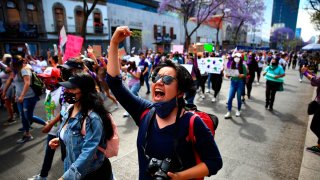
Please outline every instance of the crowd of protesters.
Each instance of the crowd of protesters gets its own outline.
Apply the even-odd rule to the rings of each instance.
[[[273,111],[276,92],[283,90],[286,69],[299,67],[299,82],[305,76],[315,85],[319,86],[315,77],[307,74],[311,70],[316,73],[318,69],[317,63],[309,58],[306,53],[288,52],[242,51],[196,52],[179,54],[178,52],[164,53],[148,50],[137,55],[131,54],[127,56],[119,57],[118,52],[118,45],[127,37],[131,35],[131,31],[126,27],[118,27],[111,40],[108,55],[96,57],[91,46],[87,47],[87,55],[70,58],[63,64],[61,54],[52,57],[49,51],[46,57],[36,57],[5,54],[0,64],[1,92],[2,102],[8,113],[8,118],[4,125],[8,126],[20,118],[23,126],[18,130],[23,132],[22,138],[17,140],[17,143],[25,143],[34,139],[30,132],[32,123],[37,123],[43,125],[43,132],[48,133],[45,154],[42,167],[40,173],[29,179],[43,180],[48,177],[56,147],[61,146],[62,159],[64,163],[64,172],[59,179],[114,179],[109,159],[97,148],[109,146],[104,139],[110,139],[114,133],[111,122],[112,117],[103,104],[107,98],[112,101],[116,110],[119,104],[127,111],[122,115],[131,117],[139,127],[137,142],[139,162],[139,179],[151,179],[156,175],[149,171],[148,166],[152,159],[163,160],[169,158],[175,166],[165,175],[173,179],[185,178],[186,179],[199,178],[216,174],[222,168],[222,159],[220,153],[211,133],[208,132],[200,119],[196,118],[195,123],[197,136],[206,137],[204,141],[197,142],[198,152],[202,158],[202,163],[196,164],[191,147],[183,136],[187,128],[180,128],[187,126],[185,119],[189,119],[193,115],[185,109],[195,104],[194,100],[197,94],[202,99],[208,98],[208,93],[213,93],[212,103],[219,101],[219,94],[224,78],[230,79],[230,87],[225,118],[232,118],[232,101],[237,96],[237,104],[236,117],[242,116],[241,107],[246,98],[252,100],[253,83],[261,84],[261,74],[266,79],[265,108]],[[45,111],[44,119],[34,115],[34,110],[41,97],[37,96],[31,87],[33,71],[44,81],[46,91],[43,100]],[[207,57],[221,57],[224,63],[223,68],[219,73],[210,73],[199,69],[198,60]],[[152,101],[144,99],[139,95],[141,88],[146,88],[146,94]],[[320,145],[308,148],[312,151],[320,152]],[[184,68],[183,64],[193,65],[189,72]],[[319,128],[313,127],[314,131],[318,136]],[[84,125],[86,134],[81,133]],[[143,114],[146,109],[150,110],[147,114]],[[314,118],[319,118],[318,111]],[[163,128],[167,131],[157,131]]]

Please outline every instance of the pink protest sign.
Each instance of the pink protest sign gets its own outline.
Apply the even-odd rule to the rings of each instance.
[[[182,54],[184,49],[183,46],[184,45],[173,45],[173,50],[172,51],[173,53],[178,52],[180,54]]]
[[[79,56],[81,51],[83,42],[83,38],[78,36],[70,35],[68,35],[67,40],[65,53],[63,57],[63,63],[68,59],[72,57],[76,57]]]

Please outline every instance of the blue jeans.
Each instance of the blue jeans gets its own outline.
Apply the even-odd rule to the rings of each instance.
[[[232,103],[234,96],[235,98],[235,93],[237,92],[238,109],[240,112],[242,103],[241,99],[241,95],[243,90],[244,82],[243,80],[231,80],[230,91],[229,89],[228,106],[228,111],[231,111],[232,107]]]
[[[208,78],[207,87],[209,91],[211,87],[211,81],[210,81],[212,74],[213,73],[209,73],[208,76]]]
[[[146,73],[144,76],[144,80],[147,88],[147,92],[150,92],[149,77],[149,73]]]
[[[55,150],[50,148],[49,143],[52,139],[56,138],[56,136],[48,134],[47,138],[46,147],[45,155],[40,174],[41,177],[47,177],[52,165],[53,158],[55,153]]]
[[[23,126],[23,129],[26,131],[24,132],[29,132],[30,126],[30,122],[34,121],[33,120],[33,115],[34,109],[39,98],[38,96],[36,96],[29,98],[25,98],[22,103],[17,103],[17,106],[19,111]]]
[[[141,87],[140,83],[137,83],[135,84],[130,87],[129,88],[132,93],[137,96],[139,96],[138,93]]]

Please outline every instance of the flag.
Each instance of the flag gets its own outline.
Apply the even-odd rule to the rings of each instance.
[[[237,47],[236,47],[233,52],[231,57],[234,57],[236,52],[237,52]]]
[[[67,36],[64,26],[63,26],[60,31],[59,42],[60,51],[63,52],[63,49],[62,49],[65,44],[66,44],[67,40]]]

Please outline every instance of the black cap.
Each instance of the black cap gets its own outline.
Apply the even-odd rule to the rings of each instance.
[[[78,69],[82,69],[84,68],[83,63],[78,61],[79,60],[74,59],[70,59],[67,61],[62,65],[58,65],[58,68],[62,68],[61,67],[68,69],[72,69],[74,68]]]
[[[80,74],[75,74],[75,75],[70,77],[68,80],[68,81],[63,82],[59,82],[60,85],[68,89],[71,89],[78,88],[83,92],[91,92],[95,90],[95,81],[89,74],[85,73],[78,73]]]

